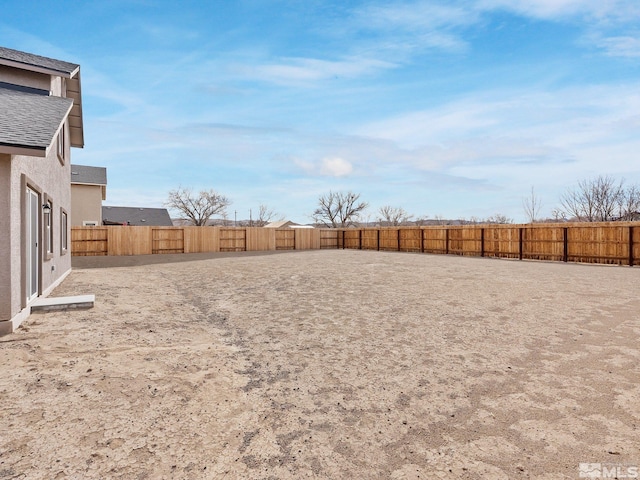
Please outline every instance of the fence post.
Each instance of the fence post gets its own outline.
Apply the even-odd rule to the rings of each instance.
[[[342,248],[344,249],[346,248],[345,241],[345,230],[342,230]]]
[[[380,251],[380,228],[378,228],[377,231],[377,251]]]
[[[362,248],[362,233],[363,233],[362,229],[359,229],[359,233],[358,237],[359,243],[358,249],[361,250]]]
[[[568,262],[568,228],[564,226],[563,231],[563,262]]]
[[[484,257],[485,245],[485,229],[483,228],[481,228],[481,247],[480,256],[483,257]]]
[[[629,266],[634,266],[634,228],[633,226],[629,226],[629,233],[628,231],[629,237]]]
[[[445,254],[448,254],[449,252],[449,229],[447,228],[445,228]]]
[[[401,251],[401,229],[399,228],[397,232],[397,250],[400,251]]]
[[[519,260],[522,260],[523,258],[523,228],[521,227],[519,227]]]
[[[425,229],[421,228],[420,229],[421,233],[420,248],[421,253],[424,253],[424,233]]]

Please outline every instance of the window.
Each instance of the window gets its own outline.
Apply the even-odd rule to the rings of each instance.
[[[61,254],[65,254],[68,250],[68,217],[67,212],[61,209]]]
[[[57,153],[59,161],[63,165],[65,164],[66,144],[66,127],[67,126],[63,125],[58,135],[57,144]]]
[[[44,210],[44,238],[46,258],[49,259],[53,256],[53,240],[52,217],[53,212],[52,209],[52,202],[48,199],[43,206]]]

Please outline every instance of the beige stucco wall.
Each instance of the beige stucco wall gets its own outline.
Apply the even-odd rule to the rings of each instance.
[[[102,225],[102,187],[98,185],[83,185],[75,184],[71,186],[71,216],[70,218],[72,226],[82,226],[84,221],[96,221],[98,225]]]
[[[10,184],[9,206],[5,211],[9,214],[9,228],[4,230],[10,230],[10,239],[7,249],[3,243],[0,253],[0,265],[9,265],[8,269],[2,271],[10,271],[9,288],[9,306],[0,307],[0,321],[10,320],[23,309],[22,286],[25,281],[23,277],[22,266],[24,262],[22,248],[23,219],[22,212],[24,200],[21,185],[24,173],[34,189],[47,196],[52,203],[53,257],[47,260],[41,248],[42,268],[40,274],[40,293],[45,291],[71,269],[71,259],[70,248],[64,255],[61,251],[61,206],[69,213],[71,208],[69,149],[66,153],[66,161],[63,166],[58,159],[55,144],[46,158],[40,158],[25,156],[13,156],[8,165],[4,157],[0,162],[0,182],[5,182],[7,170]],[[0,285],[6,285],[6,273],[0,273]],[[0,194],[0,209],[5,201]],[[2,292],[2,303],[6,302],[5,292]],[[67,235],[70,240],[70,226],[67,226]],[[44,245],[41,235],[40,246]]]
[[[0,215],[0,321],[11,318],[11,305],[10,301],[11,297],[12,285],[11,256],[10,253],[12,249],[12,241],[9,215]],[[11,155],[0,154],[0,212],[10,212],[10,202],[12,189],[10,183],[10,177]]]

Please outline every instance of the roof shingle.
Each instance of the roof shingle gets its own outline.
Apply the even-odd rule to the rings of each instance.
[[[55,135],[72,108],[73,100],[68,98],[41,95],[0,88],[0,146],[18,147],[45,152],[51,145]]]

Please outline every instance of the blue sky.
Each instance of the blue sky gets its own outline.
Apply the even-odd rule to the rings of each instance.
[[[213,188],[230,198],[229,218],[245,219],[263,203],[285,218],[307,224],[320,196],[331,191],[356,191],[369,203],[368,218],[375,219],[380,206],[401,207],[417,217],[481,218],[500,213],[525,222],[522,202],[534,186],[545,216],[558,207],[561,194],[581,180],[607,174],[640,185],[640,2],[633,0],[276,1],[272,0],[198,1],[4,1],[0,21],[0,45],[81,64],[86,148],[72,151],[73,163],[108,167],[107,205],[162,206],[169,190],[179,187]]]

